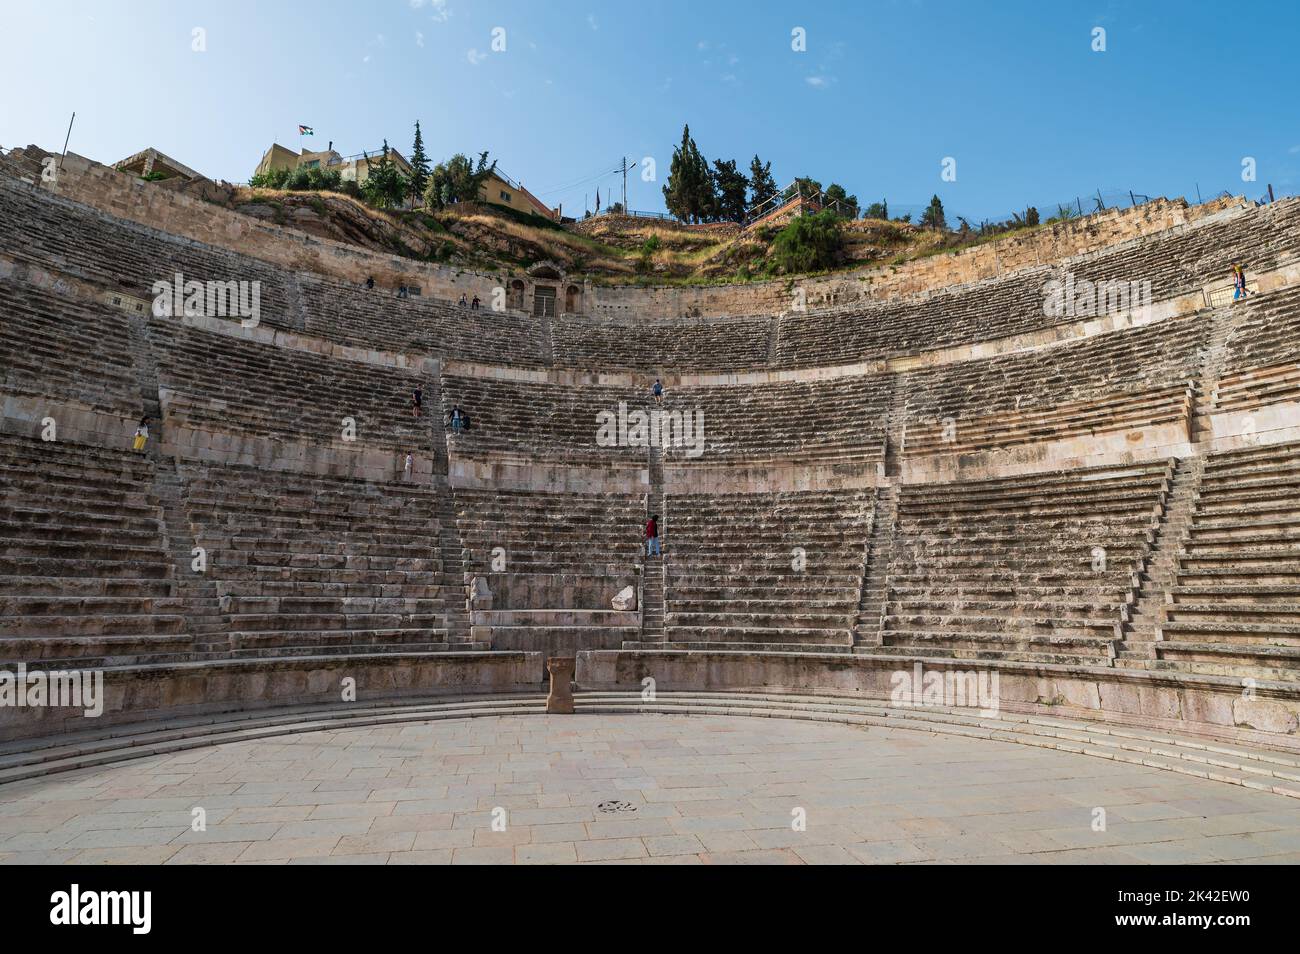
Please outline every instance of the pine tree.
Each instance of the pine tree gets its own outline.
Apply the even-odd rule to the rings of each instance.
[[[409,178],[410,188],[410,194],[418,200],[423,197],[429,178],[430,166],[424,148],[420,126],[418,119],[415,124],[414,140],[411,155],[412,174]]]
[[[770,171],[771,162],[762,163],[757,153],[751,162],[749,179],[750,197],[749,201],[751,207],[758,205],[772,198],[777,193],[777,187]]]
[[[918,224],[924,227],[929,227],[941,231],[946,230],[946,222],[943,205],[939,197],[935,194],[919,220]]]

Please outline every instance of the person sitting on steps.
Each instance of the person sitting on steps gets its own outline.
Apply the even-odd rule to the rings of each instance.
[[[657,405],[662,405],[663,401],[663,387],[661,381],[657,378],[656,378],[652,387],[652,394]]]
[[[412,392],[411,406],[414,417],[422,417],[422,385],[417,383]]]

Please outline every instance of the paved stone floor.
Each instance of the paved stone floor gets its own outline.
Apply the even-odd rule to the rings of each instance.
[[[906,731],[758,718],[576,715],[491,718],[336,730],[210,747],[0,787],[0,862],[5,863],[704,863],[1300,863],[1300,800],[1101,759],[1000,742]],[[206,831],[191,828],[198,807],[206,813]],[[1095,810],[1105,809],[1105,831],[1094,830]],[[597,808],[605,802],[623,802],[615,812]],[[794,830],[800,810],[807,828]]]

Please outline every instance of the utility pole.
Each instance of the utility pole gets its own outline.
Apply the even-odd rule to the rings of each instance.
[[[628,214],[626,185],[627,187],[627,157],[623,156],[621,162],[621,168],[623,181],[622,194],[622,206],[624,215]]]
[[[71,130],[75,121],[75,110],[72,114],[66,136],[65,137],[65,143],[59,165],[61,169],[63,159],[66,158],[67,149],[70,138]]]

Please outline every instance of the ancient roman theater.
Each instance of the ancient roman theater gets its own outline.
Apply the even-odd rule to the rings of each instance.
[[[17,149],[0,165],[0,863],[924,863],[1293,863],[1300,859],[1300,199],[1152,200],[909,261],[794,279],[694,285],[597,283],[546,260],[504,275],[415,260],[307,234],[69,154],[51,166]],[[1245,266],[1249,296],[1234,301],[1232,265]],[[645,545],[651,516],[662,548]]]

